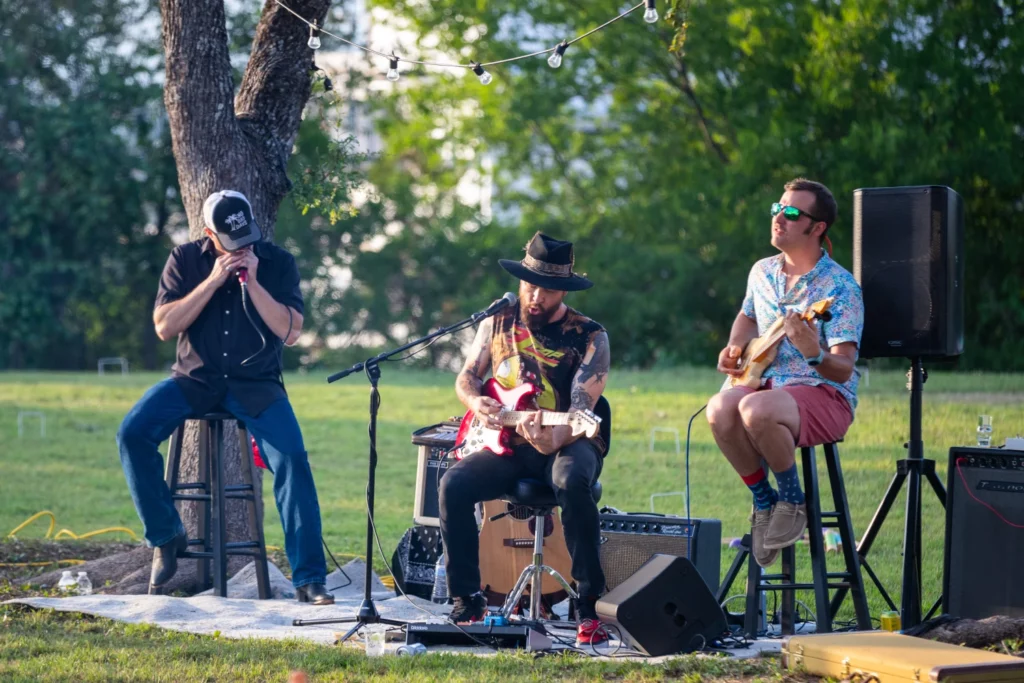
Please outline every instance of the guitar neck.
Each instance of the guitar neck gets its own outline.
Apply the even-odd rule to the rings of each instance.
[[[755,358],[780,341],[785,336],[784,319],[780,318],[769,329],[763,336],[759,337],[752,342],[755,345],[750,356]]]
[[[541,426],[548,426],[568,425],[571,413],[566,413],[547,411],[541,411]],[[504,426],[515,426],[534,413],[530,411],[504,411],[501,415],[501,421]]]

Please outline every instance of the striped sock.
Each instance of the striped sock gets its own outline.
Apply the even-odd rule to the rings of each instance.
[[[753,473],[742,477],[743,481],[750,489],[753,494],[754,500],[754,506],[756,510],[767,510],[771,508],[778,499],[778,496],[772,488],[763,468],[759,468]]]
[[[782,472],[775,472],[775,476],[779,487],[779,495],[782,500],[791,503],[799,505],[805,503],[805,497],[800,485],[797,466],[794,462],[791,468]]]

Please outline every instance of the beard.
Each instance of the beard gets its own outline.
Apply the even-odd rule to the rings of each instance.
[[[531,314],[529,310],[530,306],[525,302],[520,300],[519,309],[520,307],[520,317],[530,331],[534,331],[538,330],[550,322],[552,317],[558,309],[560,304],[557,304],[550,309],[542,308],[538,314]]]

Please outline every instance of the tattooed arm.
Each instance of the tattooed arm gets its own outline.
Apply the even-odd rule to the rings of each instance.
[[[582,363],[575,376],[572,384],[570,410],[580,410],[593,409],[605,389],[610,363],[610,350],[607,332],[603,330],[593,335]]]
[[[583,360],[573,380],[572,385],[569,412],[593,409],[603,392],[607,381],[610,362],[610,351],[607,333],[602,330],[592,336]],[[526,421],[517,427],[517,432],[522,435],[540,452],[546,454],[555,453],[581,436],[573,436],[570,426],[540,427]]]
[[[480,394],[490,363],[490,346],[492,334],[492,320],[488,318],[481,322],[462,369],[457,377],[455,387],[458,398],[467,408],[487,421],[489,416],[499,413],[502,406],[495,400]],[[499,423],[488,420],[488,425],[493,428],[499,427]]]

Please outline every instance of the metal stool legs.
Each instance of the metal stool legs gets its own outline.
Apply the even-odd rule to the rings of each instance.
[[[541,620],[541,607],[542,579],[545,572],[552,576],[562,587],[566,592],[571,600],[578,600],[578,596],[569,584],[557,571],[543,563],[544,522],[549,510],[534,510],[534,523],[535,529],[533,562],[524,569],[513,589],[507,597],[501,611],[506,618],[510,617],[521,599],[526,587],[530,584],[530,620]]]

